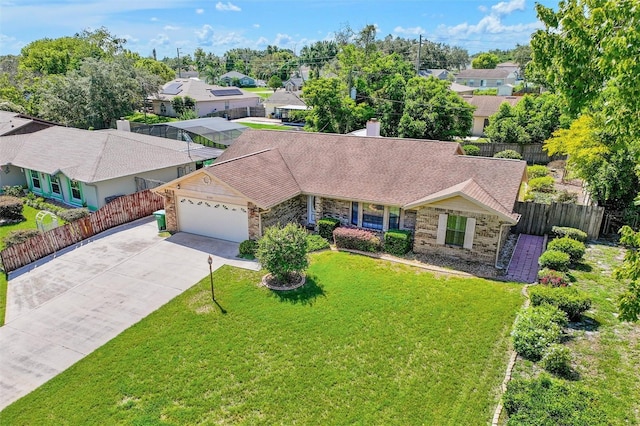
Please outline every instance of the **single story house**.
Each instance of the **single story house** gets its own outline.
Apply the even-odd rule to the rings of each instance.
[[[283,118],[282,115],[283,111],[287,112],[291,110],[307,110],[307,105],[301,98],[301,92],[292,92],[284,90],[277,90],[268,98],[263,101],[263,103],[265,110],[265,116],[267,117],[271,116],[275,118]]]
[[[24,185],[36,195],[54,199],[76,207],[86,206],[93,211],[103,206],[114,196],[131,194],[140,189],[142,182],[167,182],[189,173],[204,165],[204,161],[212,158],[210,149],[201,145],[118,130],[92,131],[55,126],[34,133],[0,137],[0,186]]]
[[[471,135],[479,137],[484,136],[484,129],[489,123],[489,117],[493,115],[498,111],[500,106],[504,102],[508,102],[511,106],[515,106],[523,97],[509,96],[484,96],[462,95],[463,99],[470,104],[476,106],[476,108],[473,113],[473,122]]]
[[[460,95],[473,95],[475,88],[463,85],[453,82],[449,85],[449,89],[455,92]]]
[[[519,76],[520,70],[520,65],[514,62],[504,62],[496,65],[496,69],[503,69],[515,74],[517,79],[519,79],[520,75]]]
[[[256,79],[236,71],[231,71],[224,74],[219,77],[219,82],[225,84],[229,86],[233,85],[235,79],[239,82],[240,87],[250,87],[257,86]]]
[[[150,97],[154,113],[160,115],[174,117],[177,115],[172,106],[172,100],[178,96],[183,97],[188,96],[194,99],[196,103],[196,112],[199,117],[203,117],[211,113],[233,109],[255,107],[260,104],[260,97],[255,94],[243,91],[239,88],[210,85],[201,80],[193,78],[187,79],[176,79],[167,83],[161,88],[160,92]]]
[[[301,77],[292,77],[282,83],[284,87],[287,91],[292,92],[296,92],[301,91],[305,80]]]
[[[448,79],[449,73],[449,71],[445,69],[424,69],[426,70],[421,70],[419,71],[419,75],[425,77],[433,77],[441,80],[445,80]]]
[[[165,198],[167,230],[187,232],[236,242],[260,238],[266,227],[293,222],[314,228],[320,218],[329,217],[339,219],[342,225],[368,229],[379,233],[392,229],[407,229],[413,232],[413,248],[415,252],[447,255],[494,264],[511,227],[519,221],[519,215],[513,212],[521,185],[526,179],[526,163],[522,161],[466,156],[458,143],[395,138],[363,137],[333,134],[259,130],[249,129],[244,132],[214,164],[153,189]]]
[[[515,84],[516,78],[516,74],[505,69],[467,69],[459,72],[455,78],[455,83],[460,84],[479,89],[499,88],[505,85],[511,85]]]

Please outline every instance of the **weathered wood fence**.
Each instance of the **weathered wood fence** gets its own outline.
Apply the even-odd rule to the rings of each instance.
[[[565,156],[557,155],[551,157],[542,149],[543,145],[541,144],[515,144],[493,143],[481,143],[465,142],[464,145],[476,145],[480,150],[480,156],[488,157],[492,157],[497,153],[506,150],[514,150],[521,154],[524,160],[531,164],[546,164],[554,160],[563,160],[567,158]]]
[[[589,239],[597,239],[599,236],[602,222],[605,210],[604,207],[561,203],[546,204],[526,202],[517,202],[515,208],[515,212],[521,214],[521,218],[514,230],[517,233],[522,233],[536,235],[550,234],[553,226],[566,226],[580,229],[587,233]]]
[[[0,252],[0,258],[7,273],[47,256],[111,228],[149,215],[158,210],[163,208],[163,198],[147,190],[117,198],[89,216],[33,237],[23,243],[7,248]]]

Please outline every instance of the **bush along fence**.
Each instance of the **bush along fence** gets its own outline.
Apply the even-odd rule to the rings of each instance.
[[[120,197],[111,202],[89,216],[37,235],[24,242],[5,249],[0,252],[0,258],[7,273],[26,265],[109,229],[150,215],[155,211],[163,208],[163,198],[147,190],[129,195]]]
[[[512,150],[518,152],[527,163],[532,164],[547,164],[554,160],[563,160],[567,158],[564,156],[556,155],[552,157],[548,156],[547,152],[543,150],[543,144],[515,144],[493,143],[481,143],[465,142],[463,146],[474,145],[479,148],[479,153],[475,155],[486,157],[491,157],[500,152],[507,150]]]
[[[522,233],[536,235],[541,235],[550,234],[554,226],[569,227],[577,228],[586,232],[589,239],[597,239],[600,233],[601,225],[605,211],[604,207],[598,206],[589,206],[561,203],[544,204],[540,203],[522,202],[517,202],[514,210],[522,216],[514,230],[517,233]]]

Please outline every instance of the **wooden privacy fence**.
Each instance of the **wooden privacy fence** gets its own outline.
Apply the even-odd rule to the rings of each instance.
[[[526,202],[517,202],[515,208],[515,212],[521,214],[521,219],[513,230],[517,233],[522,233],[536,235],[550,234],[553,226],[563,226],[577,228],[585,231],[590,239],[598,239],[605,210],[604,207],[561,203],[546,204]]]
[[[147,190],[117,198],[89,216],[33,237],[23,243],[12,246],[0,252],[0,257],[7,273],[26,265],[109,229],[149,215],[158,210],[163,208],[163,198]]]
[[[492,157],[497,153],[506,150],[514,150],[521,154],[524,160],[531,164],[547,164],[551,161],[556,160],[562,160],[566,159],[566,156],[556,155],[552,157],[548,156],[547,152],[542,149],[543,145],[541,144],[515,144],[493,143],[481,143],[465,142],[464,145],[476,145],[480,150],[480,156],[488,157]]]

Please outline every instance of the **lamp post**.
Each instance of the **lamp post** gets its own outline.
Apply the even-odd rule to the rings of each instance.
[[[210,273],[210,281],[211,287],[212,301],[216,302],[215,301],[214,291],[212,273],[212,266],[213,260],[211,256],[212,255],[209,255],[207,260],[208,262]]]

